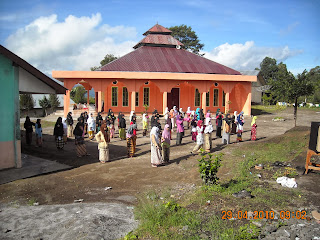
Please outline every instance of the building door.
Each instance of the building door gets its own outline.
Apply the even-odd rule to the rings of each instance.
[[[173,106],[175,106],[179,109],[180,92],[180,89],[178,88],[172,88],[171,93],[168,93],[167,96],[167,102],[168,108],[169,110],[173,108]]]

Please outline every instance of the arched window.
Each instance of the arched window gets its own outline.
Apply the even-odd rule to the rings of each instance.
[[[111,88],[112,92],[111,95],[112,99],[111,100],[112,106],[116,106],[117,108],[118,104],[118,87],[113,87]]]
[[[128,95],[128,91],[126,87],[123,87],[123,96],[122,101],[123,99],[123,104],[121,104],[125,107],[129,106],[129,104],[128,97],[129,99]]]
[[[215,106],[215,107],[219,105],[219,89],[214,89],[213,100],[213,106]]]
[[[195,89],[195,106],[200,106],[200,93],[198,89]]]

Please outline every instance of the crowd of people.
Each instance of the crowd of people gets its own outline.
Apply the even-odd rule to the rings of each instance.
[[[200,153],[201,149],[209,153],[213,148],[212,140],[214,130],[216,138],[221,138],[223,144],[230,144],[230,134],[237,134],[236,142],[242,142],[243,127],[245,122],[243,112],[223,113],[219,109],[213,114],[208,110],[206,114],[199,107],[193,112],[189,106],[186,112],[175,106],[171,109],[166,108],[164,115],[160,115],[157,110],[154,110],[150,119],[147,112],[144,112],[142,118],[142,136],[146,138],[150,127],[151,163],[152,167],[157,167],[169,163],[170,157],[170,147],[173,133],[176,132],[176,145],[181,145],[184,137],[186,129],[190,129],[191,139],[196,143],[190,154]],[[135,156],[138,129],[137,124],[137,117],[135,111],[130,112],[129,120],[130,124],[127,126],[124,114],[120,111],[117,118],[111,108],[104,119],[99,111],[95,119],[92,113],[83,112],[77,120],[76,128],[73,128],[74,122],[71,111],[68,113],[67,118],[58,117],[53,132],[55,139],[57,149],[62,150],[69,139],[74,137],[77,155],[79,157],[89,156],[85,143],[85,135],[92,141],[95,139],[98,144],[99,156],[99,160],[103,163],[109,161],[109,143],[115,136],[115,126],[117,123],[119,138],[121,140],[126,140],[127,146],[127,155],[131,158]],[[42,136],[41,119],[37,119],[36,123],[31,122],[28,116],[24,124],[26,132],[26,142],[29,146],[32,141],[33,126],[35,127],[36,137],[36,147],[42,147]],[[257,117],[253,116],[251,124],[251,140],[256,140],[256,136],[257,126],[256,121]],[[162,129],[160,118],[164,118],[164,126]]]

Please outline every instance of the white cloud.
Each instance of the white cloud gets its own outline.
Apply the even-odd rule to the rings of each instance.
[[[209,59],[232,68],[238,70],[252,70],[259,66],[262,60],[267,56],[275,59],[279,62],[283,61],[302,52],[301,50],[291,50],[288,46],[280,47],[261,47],[255,46],[254,41],[248,41],[243,44],[239,43],[233,44],[226,43],[219,46],[215,48],[209,52],[205,52],[205,57]]]
[[[133,50],[132,48],[136,42],[128,39],[135,39],[137,34],[135,28],[132,27],[101,25],[102,18],[100,12],[89,17],[77,17],[70,15],[63,21],[59,23],[57,15],[54,14],[46,17],[41,17],[35,20],[23,28],[19,29],[7,38],[6,43],[7,48],[43,72],[51,75],[52,70],[90,70],[90,67],[97,66],[106,54],[113,54],[116,56],[121,56]]]

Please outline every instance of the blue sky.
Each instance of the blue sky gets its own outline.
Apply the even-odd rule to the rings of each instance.
[[[314,0],[296,0],[242,1],[237,0],[227,1],[193,0],[149,1],[130,0],[77,1],[72,0],[56,1],[30,0],[26,1],[10,0],[0,0],[0,43],[42,71],[50,75],[53,70],[89,70],[93,66],[98,66],[103,57],[109,53],[120,56],[132,51],[132,47],[143,38],[142,34],[158,22],[161,26],[168,27],[184,24],[191,26],[205,46],[203,50],[207,58],[238,70],[254,70],[266,56],[272,57],[287,64],[288,69],[295,74],[314,67],[320,65],[320,18],[318,14],[320,10],[320,1]]]

